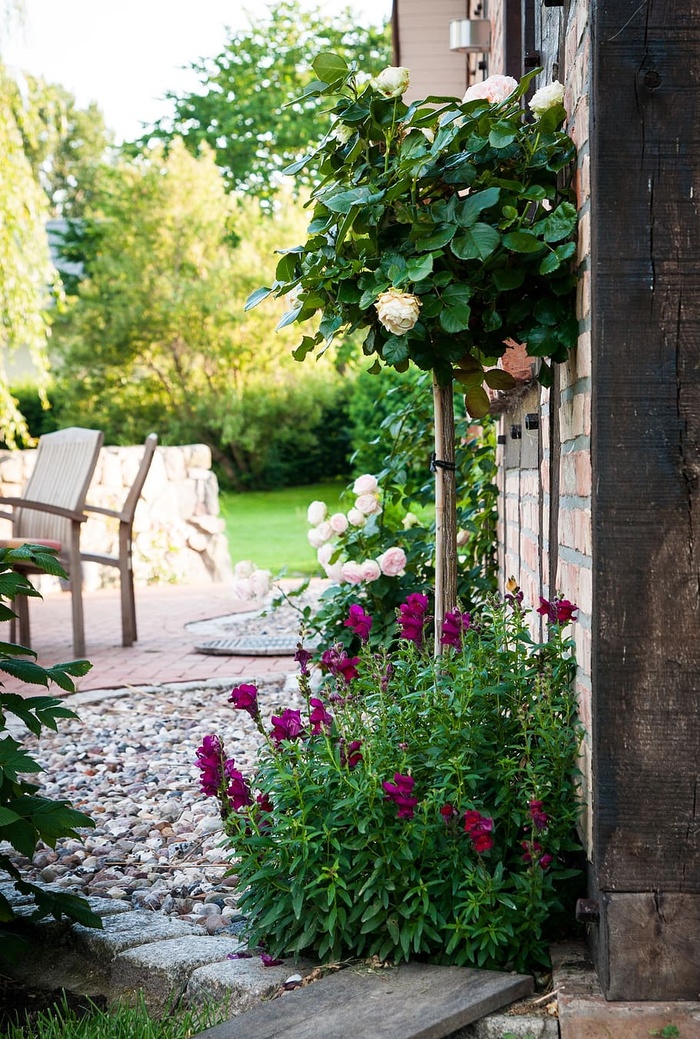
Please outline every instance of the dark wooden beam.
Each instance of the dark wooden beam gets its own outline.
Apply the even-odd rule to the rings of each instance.
[[[591,91],[593,423],[593,711],[594,853],[592,887],[600,896],[599,971],[605,994],[614,999],[698,999],[700,970],[700,460],[700,183],[700,0],[592,0]]]

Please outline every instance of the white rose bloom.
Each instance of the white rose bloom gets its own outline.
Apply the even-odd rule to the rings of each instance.
[[[358,495],[371,494],[378,490],[378,482],[376,477],[370,474],[365,474],[358,477],[353,484],[353,494]]]
[[[317,559],[320,565],[324,567],[329,563],[335,551],[335,547],[331,543],[327,542],[320,546],[317,552]]]
[[[233,576],[238,580],[244,580],[245,578],[250,576],[255,568],[249,559],[242,559],[233,567]]]
[[[334,563],[330,563],[323,566],[326,576],[332,581],[336,583],[342,584],[344,580],[342,571],[343,565],[339,560]]]
[[[409,85],[410,79],[410,69],[403,67],[393,67],[391,66],[384,69],[373,81],[373,85],[377,91],[387,98],[400,97],[405,92]]]
[[[421,301],[414,295],[392,288],[379,295],[374,305],[377,311],[380,324],[394,335],[400,336],[405,334],[416,325],[419,315]]]
[[[402,524],[404,530],[408,530],[416,526],[420,525],[420,521],[416,515],[411,512],[407,512],[403,519]]]
[[[270,571],[265,569],[256,569],[250,579],[253,593],[256,598],[261,598],[267,595],[271,588],[272,584],[272,575]]]
[[[333,124],[330,133],[331,138],[337,141],[342,146],[348,143],[354,132],[353,128],[339,120]]]
[[[316,500],[310,503],[307,512],[307,519],[309,523],[314,526],[317,526],[325,520],[328,511],[326,503]]]
[[[252,584],[252,579],[249,577],[242,577],[234,580],[233,587],[233,595],[235,599],[246,601],[252,599],[254,595]]]
[[[478,83],[474,84],[468,88],[462,99],[462,104],[473,100],[480,99],[486,100],[493,104],[500,103],[513,93],[518,85],[517,80],[510,76],[494,75]]]
[[[564,87],[558,80],[543,87],[537,91],[529,102],[529,106],[533,113],[537,118],[541,118],[544,113],[556,105],[562,104],[564,96]]]
[[[366,522],[366,515],[356,508],[351,508],[347,515],[349,523],[353,526],[360,527],[364,526]]]

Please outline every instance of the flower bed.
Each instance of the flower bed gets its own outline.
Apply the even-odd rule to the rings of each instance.
[[[573,834],[579,807],[576,784],[576,761],[580,740],[571,681],[574,669],[573,646],[563,629],[575,616],[574,604],[556,600],[539,605],[550,626],[548,642],[533,644],[518,590],[513,588],[504,602],[490,601],[478,615],[450,612],[443,628],[444,653],[436,661],[425,650],[429,600],[418,592],[409,597],[399,612],[399,648],[393,653],[369,650],[371,618],[358,606],[346,621],[363,645],[356,657],[335,645],[320,657],[328,679],[320,695],[313,695],[309,680],[310,654],[301,646],[297,655],[306,709],[281,711],[267,732],[260,717],[254,685],[240,685],[231,692],[231,703],[256,720],[264,740],[253,777],[243,776],[218,735],[207,737],[198,753],[204,792],[217,798],[235,857],[241,892],[240,907],[249,914],[251,943],[263,942],[271,955],[309,951],[321,958],[374,955],[399,961],[417,955],[445,963],[522,969],[544,961],[553,922],[571,893],[572,855],[579,848]]]

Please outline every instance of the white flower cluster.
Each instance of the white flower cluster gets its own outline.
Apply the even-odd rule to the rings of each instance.
[[[272,575],[269,570],[257,568],[250,560],[245,560],[235,563],[234,570],[233,594],[236,599],[247,601],[262,599],[270,592],[272,585]]]
[[[392,546],[375,559],[367,559],[360,563],[352,560],[341,561],[338,557],[340,553],[337,545],[333,543],[333,539],[346,533],[351,527],[360,528],[364,526],[369,516],[381,514],[378,480],[372,475],[366,474],[357,478],[353,486],[353,491],[356,496],[354,505],[347,513],[337,512],[329,515],[326,503],[320,500],[312,501],[307,510],[307,519],[312,528],[308,533],[309,544],[317,550],[318,561],[327,576],[336,583],[358,584],[377,580],[381,576],[399,576],[404,573],[407,560],[405,553],[400,547]]]

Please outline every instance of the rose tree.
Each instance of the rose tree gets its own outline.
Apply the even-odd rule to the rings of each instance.
[[[509,375],[494,367],[510,340],[526,343],[529,356],[540,358],[539,382],[551,383],[551,362],[564,362],[578,335],[574,304],[575,275],[570,264],[575,252],[576,211],[569,177],[575,146],[561,128],[565,117],[560,84],[552,84],[535,93],[526,116],[520,102],[535,71],[518,83],[508,77],[494,77],[469,89],[463,100],[434,96],[406,105],[401,98],[409,82],[407,69],[387,69],[368,83],[339,56],[323,52],[313,63],[318,79],[307,88],[306,95],[330,97],[333,123],[314,151],[285,170],[292,175],[313,164],[318,180],[310,198],[313,210],[306,243],[282,252],[273,285],[253,292],[246,305],[251,308],[270,294],[290,296],[290,306],[279,327],[321,316],[316,332],[304,335],[294,355],[299,360],[326,349],[337,335],[362,330],[364,354],[374,358],[370,371],[378,373],[385,364],[404,371],[411,362],[434,373],[436,408],[436,454],[449,468],[438,470],[437,519],[442,522],[441,483],[453,490],[452,388],[455,382],[465,390],[467,411],[476,418],[486,414],[490,403],[483,385],[505,390],[513,384]],[[436,621],[454,604],[455,577],[447,566],[445,593],[440,595],[442,566],[437,565]],[[447,545],[445,555],[454,570],[454,545]],[[443,503],[449,518],[453,503]]]

